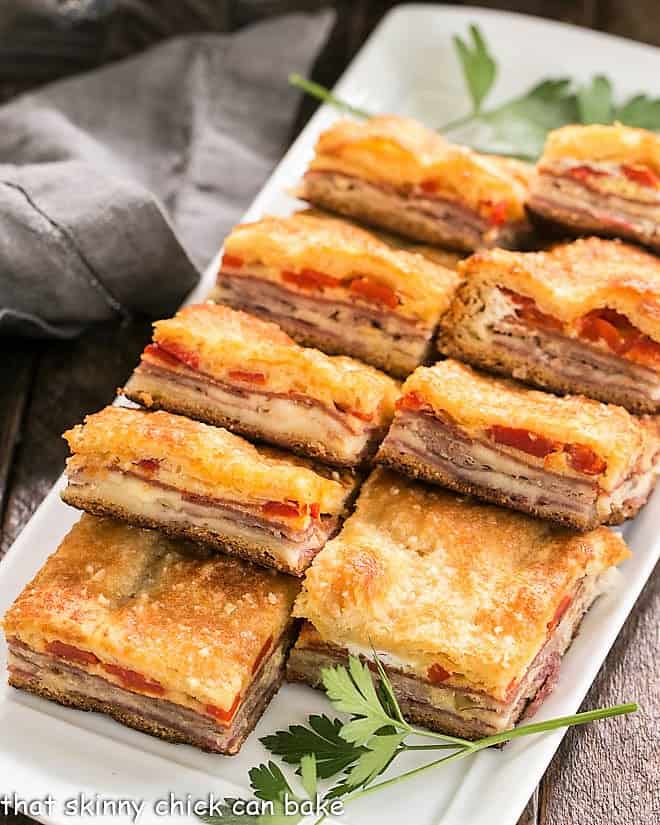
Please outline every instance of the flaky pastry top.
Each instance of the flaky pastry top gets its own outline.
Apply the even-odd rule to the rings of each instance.
[[[293,393],[313,398],[331,409],[351,410],[367,415],[390,416],[398,393],[398,383],[383,373],[352,358],[327,355],[316,349],[299,346],[277,325],[225,306],[208,303],[185,307],[173,318],[156,322],[153,340],[167,351],[181,358],[183,363],[219,380],[231,380],[238,374],[256,374],[263,377],[263,388],[270,392]]]
[[[117,467],[125,471],[136,471],[185,491],[196,492],[218,498],[225,496],[247,501],[293,501],[302,504],[318,504],[322,513],[341,514],[347,496],[357,481],[350,471],[330,471],[319,467],[317,471],[313,462],[270,448],[257,448],[244,439],[225,430],[162,411],[152,412],[113,406],[86,417],[84,424],[76,426],[63,434],[73,454],[66,464],[70,471],[92,464],[96,467]],[[148,471],[143,471],[141,462],[148,462]]]
[[[433,185],[435,195],[448,197],[476,209],[490,202],[507,203],[506,219],[517,220],[525,216],[524,206],[532,168],[521,162],[478,153],[466,147],[452,144],[435,131],[413,119],[391,115],[373,117],[364,121],[341,119],[320,135],[310,170],[335,171],[366,180],[402,187],[413,185]]]
[[[339,536],[327,544],[309,569],[293,613],[310,621],[325,641],[345,648],[354,645],[389,653],[412,665],[422,676],[436,663],[452,674],[452,680],[504,699],[513,684],[521,679],[548,636],[548,628],[561,602],[585,575],[596,575],[630,555],[621,537],[603,527],[584,535],[502,508],[481,503],[412,481],[378,468],[363,486],[354,515],[349,518]]]
[[[243,694],[253,679],[253,670],[269,638],[276,644],[288,623],[298,584],[293,578],[223,555],[213,554],[186,542],[174,541],[153,530],[146,530],[84,514],[4,616],[4,632],[38,650],[54,640],[94,653],[103,663],[116,664],[159,682],[167,689],[229,711],[238,693]]]
[[[592,476],[604,490],[610,490],[635,467],[637,460],[650,453],[649,446],[652,440],[660,449],[660,444],[655,429],[644,425],[624,408],[579,396],[558,397],[550,393],[528,389],[515,382],[482,374],[457,361],[449,359],[428,367],[420,367],[403,383],[402,394],[415,393],[429,403],[435,411],[447,413],[455,422],[474,434],[482,433],[493,426],[521,429],[563,444],[576,444],[590,447],[607,465],[601,474]],[[551,469],[556,472],[569,470],[559,455]]]
[[[550,132],[547,138],[543,154],[539,162],[541,167],[547,162],[573,158],[585,161],[637,164],[649,167],[660,173],[660,135],[644,129],[634,128],[619,124],[607,125],[593,125],[570,125]]]
[[[467,280],[468,286],[486,283],[500,285],[533,299],[541,310],[568,324],[572,323],[594,310],[609,308],[624,314],[638,329],[656,341],[660,341],[660,258],[624,242],[590,237],[555,246],[546,252],[518,252],[496,249],[478,252],[458,264],[458,269]]]
[[[350,291],[351,282],[364,277],[395,290],[400,304],[392,311],[431,324],[447,309],[460,279],[456,272],[434,262],[422,255],[394,248],[371,233],[340,219],[297,213],[288,217],[267,217],[255,222],[236,226],[225,241],[225,254],[242,259],[243,264],[239,273],[250,274],[250,265],[259,265],[259,277],[280,281],[283,269],[298,272],[310,269],[341,281],[341,286],[323,286],[323,292],[329,299],[346,300],[347,294],[357,301],[361,298]]]

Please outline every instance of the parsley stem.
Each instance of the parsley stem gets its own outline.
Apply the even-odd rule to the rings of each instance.
[[[436,127],[436,131],[443,133],[453,131],[485,115],[491,114],[494,110],[485,113],[475,110],[473,110],[466,115],[459,117],[440,126]]]
[[[627,703],[605,708],[597,709],[576,714],[521,726],[478,740],[472,744],[475,749],[479,750],[520,737],[550,731],[564,727],[575,726],[607,718],[634,712],[638,710],[638,705],[634,703]]]
[[[369,118],[373,116],[371,113],[354,106],[333,94],[329,89],[306,78],[296,73],[289,75],[289,84],[302,90],[311,96],[330,104],[341,110],[362,118]]]
[[[407,745],[404,743],[401,747],[401,751],[420,751],[435,750],[450,749],[455,750],[458,746],[454,744],[446,743],[448,744],[439,744],[417,745]]]
[[[456,747],[465,747],[470,746],[474,743],[470,740],[428,730],[422,729],[411,726],[408,726],[411,733],[428,738],[438,739],[444,742],[451,743]]]

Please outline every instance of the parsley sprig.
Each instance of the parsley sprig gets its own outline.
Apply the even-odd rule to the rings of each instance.
[[[479,26],[470,25],[466,39],[456,35],[452,40],[461,66],[471,105],[469,113],[437,127],[438,131],[480,151],[534,161],[540,155],[548,132],[568,124],[619,123],[660,132],[660,98],[653,98],[645,94],[637,94],[620,103],[616,102],[613,86],[606,76],[599,74],[583,85],[568,77],[548,78],[534,85],[523,94],[489,108],[485,104],[497,79],[498,65]],[[368,117],[372,114],[339,98],[326,88],[294,73],[289,82],[314,97],[357,117]]]
[[[271,803],[269,812],[235,814],[237,800],[225,799],[222,815],[200,817],[209,825],[295,825],[305,817],[303,813],[285,814],[286,800],[301,803],[304,799],[312,807],[320,799],[327,802],[341,797],[345,803],[399,782],[418,774],[473,755],[484,749],[518,738],[634,712],[638,709],[635,703],[622,704],[521,726],[473,741],[412,726],[404,718],[390,682],[375,652],[376,673],[356,657],[350,657],[348,667],[340,666],[323,669],[322,682],[334,710],[349,716],[348,720],[320,715],[309,716],[307,725],[296,724],[261,739],[268,751],[295,768],[306,797],[296,795],[281,769],[272,761],[252,769],[249,776],[254,798]],[[441,752],[439,756],[420,766],[384,779],[377,780],[399,755],[411,751]],[[319,795],[318,784],[320,780],[335,780],[323,795]],[[323,813],[315,825],[326,819]]]

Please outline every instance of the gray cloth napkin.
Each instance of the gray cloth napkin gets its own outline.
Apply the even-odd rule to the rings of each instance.
[[[198,279],[198,268],[207,264],[278,160],[285,147],[299,95],[286,84],[291,71],[307,72],[330,28],[332,13],[289,15],[255,25],[230,35],[201,35],[172,39],[137,57],[47,87],[0,108],[0,334],[71,336],[90,322],[142,313],[155,317],[172,313]]]

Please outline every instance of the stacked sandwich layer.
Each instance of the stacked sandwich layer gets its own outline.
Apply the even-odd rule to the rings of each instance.
[[[535,711],[557,681],[561,660],[591,603],[614,580],[614,567],[629,555],[622,539],[605,526],[634,516],[652,493],[660,465],[660,264],[653,254],[618,240],[587,237],[548,247],[534,222],[654,245],[660,235],[656,212],[658,137],[620,127],[572,127],[552,136],[537,169],[451,145],[413,120],[389,117],[338,122],[322,135],[299,192],[315,209],[235,227],[228,238],[211,300],[156,323],[153,338],[124,389],[124,404],[96,412],[64,435],[71,450],[63,499],[86,512],[4,618],[11,685],[80,709],[100,711],[148,733],[222,753],[236,753],[283,678],[320,685],[322,669],[356,655],[370,662],[378,652],[406,716],[422,724],[472,739],[502,730]]]

